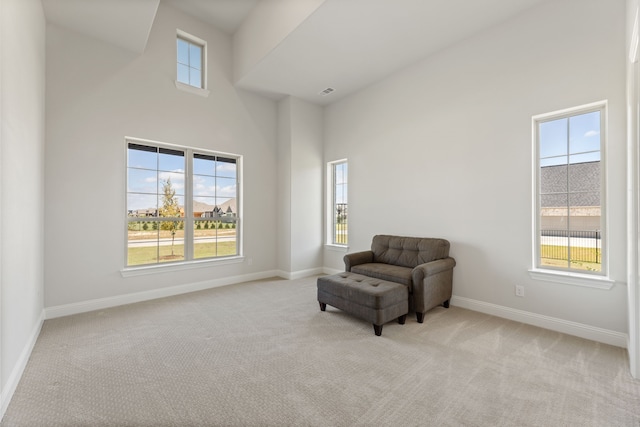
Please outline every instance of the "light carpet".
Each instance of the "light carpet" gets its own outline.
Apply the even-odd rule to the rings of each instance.
[[[321,313],[316,298],[316,277],[297,280],[274,279],[246,283],[46,321],[1,426],[433,426],[640,426],[640,382],[630,378],[626,350],[455,307],[433,309],[420,325],[411,314],[404,326],[393,322],[384,325],[381,338],[374,335],[372,326],[332,307]]]

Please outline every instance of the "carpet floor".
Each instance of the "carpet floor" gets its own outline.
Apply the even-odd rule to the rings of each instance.
[[[455,307],[433,309],[419,325],[411,313],[405,325],[389,322],[377,338],[371,325],[331,307],[321,313],[316,298],[316,277],[294,280],[275,279],[256,281],[45,321],[23,376],[0,425],[4,427],[25,426],[527,426],[640,426],[640,382],[630,378],[626,350]]]

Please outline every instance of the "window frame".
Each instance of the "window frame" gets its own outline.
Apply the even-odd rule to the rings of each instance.
[[[338,185],[336,181],[336,167],[340,165],[347,165],[346,182],[344,182],[347,195],[348,195],[348,159],[343,159],[327,162],[327,192],[326,227],[326,244],[328,247],[339,248],[348,248],[348,233],[346,238],[346,242],[342,243],[336,241],[336,217],[334,214],[336,206],[336,186]],[[348,215],[347,218],[346,225],[348,231]],[[348,196],[346,205],[348,206]]]
[[[123,268],[120,273],[125,277],[164,271],[173,271],[242,262],[244,260],[243,251],[242,176],[243,172],[243,156],[236,154],[216,151],[131,137],[125,137],[124,152],[125,177],[124,188],[124,249]],[[184,259],[171,261],[129,265],[129,222],[140,221],[140,217],[130,217],[128,200],[129,190],[129,159],[128,154],[129,144],[153,147],[160,149],[180,151],[184,153],[185,168],[184,173],[184,186],[183,205],[184,215],[180,218],[184,223]],[[194,254],[196,240],[194,233],[196,219],[193,212],[193,203],[196,198],[193,191],[193,160],[195,155],[213,156],[234,159],[236,167],[236,196],[235,233],[236,253],[232,255],[196,258]],[[158,217],[149,222],[161,222],[163,217]],[[160,209],[160,201],[157,208]]]
[[[207,72],[208,67],[207,60],[207,42],[204,40],[179,29],[176,29],[176,36],[175,43],[176,53],[174,57],[176,74],[175,84],[178,89],[191,93],[206,97],[208,97],[210,93],[208,89]],[[201,50],[201,87],[200,87],[178,81],[178,67],[181,64],[178,59],[178,49],[177,45],[179,40],[183,40],[191,45],[199,46]]]
[[[608,289],[613,285],[613,281],[609,279],[607,203],[606,179],[607,161],[606,153],[608,129],[608,104],[606,100],[580,106],[538,115],[532,117],[532,170],[532,240],[533,244],[532,253],[532,267],[529,271],[532,278],[542,280],[569,284]],[[568,267],[557,267],[541,265],[541,196],[540,133],[540,125],[544,123],[585,114],[600,111],[600,188],[601,266],[600,271],[581,270]]]

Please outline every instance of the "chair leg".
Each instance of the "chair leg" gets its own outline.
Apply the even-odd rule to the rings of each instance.
[[[382,332],[383,325],[379,325],[373,324],[374,330],[376,336],[381,336],[381,332]]]
[[[418,312],[416,312],[417,322],[419,323],[423,323],[424,317],[424,313]]]
[[[450,304],[450,300],[447,300],[442,304],[444,308],[449,308]]]
[[[406,318],[406,314],[401,316],[400,315],[397,320],[399,324],[404,325],[405,323]]]
[[[326,303],[319,302],[320,309],[321,311],[325,311],[326,309]]]

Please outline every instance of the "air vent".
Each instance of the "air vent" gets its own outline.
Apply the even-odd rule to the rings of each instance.
[[[326,96],[332,93],[336,89],[329,87],[319,92],[319,95],[324,96]]]

